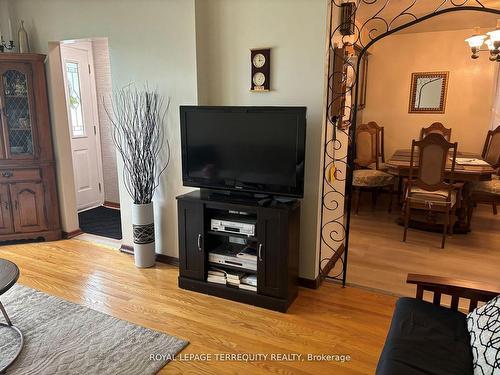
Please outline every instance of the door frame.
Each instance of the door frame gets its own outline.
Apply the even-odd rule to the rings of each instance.
[[[66,75],[64,71],[65,67],[65,59],[63,51],[65,47],[69,47],[86,51],[89,59],[89,73],[91,96],[92,100],[91,104],[92,112],[92,120],[94,125],[97,157],[97,167],[99,190],[99,206],[103,205],[105,196],[104,192],[102,159],[101,140],[100,126],[98,114],[97,93],[95,78],[95,71],[93,54],[91,41],[66,41],[61,42],[62,76],[64,84],[65,102],[66,106],[68,106],[67,100],[68,96],[68,89]],[[67,111],[70,142],[70,146],[72,142],[71,120],[69,111]],[[96,207],[87,207],[79,211],[77,205],[77,212],[88,210]],[[72,161],[73,171],[75,167],[72,152]],[[77,174],[73,173],[75,179]],[[76,189],[76,180],[74,188]]]

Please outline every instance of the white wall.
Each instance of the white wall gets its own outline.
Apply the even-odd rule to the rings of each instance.
[[[323,108],[324,64],[327,14],[327,0],[196,0],[196,22],[198,82],[199,103],[210,105],[288,105],[307,106],[307,130],[305,196],[302,203],[300,265],[300,276],[311,279],[316,277],[318,272],[318,246],[317,242],[319,173],[320,169],[321,137]],[[250,48],[271,47],[271,93],[250,93]]]
[[[72,0],[12,0],[10,4],[12,12],[13,23],[24,18],[26,27],[30,35],[33,52],[48,53],[48,41],[54,41],[100,37],[108,37],[110,53],[113,87],[120,88],[132,82],[141,85],[147,81],[152,86],[158,86],[159,92],[172,99],[167,119],[167,131],[170,142],[172,158],[171,163],[162,179],[162,183],[155,197],[155,215],[157,235],[157,252],[178,257],[177,226],[177,218],[175,196],[187,190],[182,187],[179,140],[179,120],[178,105],[183,104],[197,104],[194,0],[144,0],[140,2],[131,0],[88,0],[84,1]],[[120,173],[120,198],[124,244],[132,245],[131,220],[131,202],[124,188]],[[65,227],[64,231],[71,231],[77,228]],[[52,122],[58,117],[52,112]],[[58,159],[59,167],[64,164]],[[53,128],[57,128],[57,124],[53,124]]]
[[[96,87],[97,102],[101,145],[103,178],[104,198],[105,202],[118,203],[120,199],[119,192],[119,187],[116,150],[113,142],[112,133],[112,124],[106,112],[106,108],[111,108],[112,88],[112,84],[111,65],[109,53],[109,46],[107,38],[97,38],[92,40],[92,49]]]

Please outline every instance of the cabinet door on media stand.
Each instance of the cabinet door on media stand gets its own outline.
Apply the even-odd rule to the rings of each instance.
[[[203,235],[204,233],[204,206],[202,203],[178,200],[179,238],[179,252],[180,274],[181,276],[203,281],[205,278],[205,264],[204,241]]]
[[[286,220],[279,211],[264,208],[260,208],[258,212],[257,236],[259,241],[258,246],[258,257],[257,272],[258,282],[257,286],[259,294],[281,298],[285,298],[287,285],[285,272],[287,267],[286,250],[286,236],[283,229],[283,220]]]

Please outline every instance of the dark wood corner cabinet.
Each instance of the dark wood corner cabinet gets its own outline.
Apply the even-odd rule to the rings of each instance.
[[[44,63],[45,55],[33,54],[1,53],[0,58],[0,216],[0,241],[31,239],[55,240],[61,238],[55,167],[51,135]]]
[[[288,204],[276,204],[268,206],[260,206],[255,202],[217,200],[199,190],[178,197],[179,258],[180,264],[179,287],[283,312],[286,311],[297,295],[298,289],[298,262],[300,219],[300,201],[295,201]],[[255,223],[255,235],[250,238],[256,242],[259,249],[256,270],[244,270],[226,265],[214,264],[209,261],[209,253],[217,248],[228,246],[238,247],[238,237],[242,242],[250,237],[241,234],[211,231],[211,219],[223,216],[237,222],[242,219],[242,215]],[[211,267],[257,275],[257,291],[251,291],[228,285],[207,282],[207,271]]]

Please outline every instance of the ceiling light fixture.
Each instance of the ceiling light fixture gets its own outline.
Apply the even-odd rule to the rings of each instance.
[[[495,61],[500,62],[500,20],[497,20],[497,26],[495,30],[486,33],[486,35],[480,33],[479,26],[474,29],[475,30],[474,35],[470,37],[465,40],[469,45],[472,52],[471,58],[475,59],[479,58],[479,52],[488,51],[490,54],[489,61]],[[482,45],[486,45],[487,49],[481,49]]]

